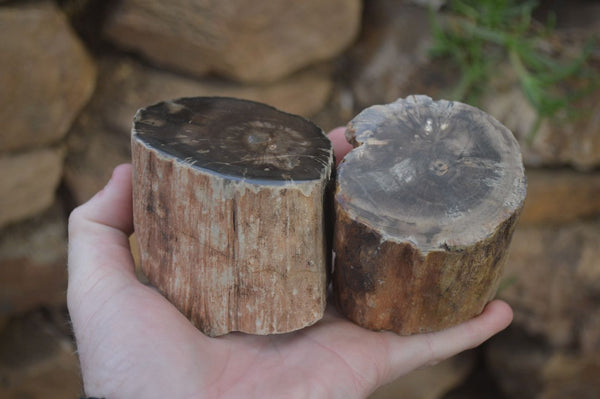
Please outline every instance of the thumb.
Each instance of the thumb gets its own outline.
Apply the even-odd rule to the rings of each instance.
[[[107,298],[128,285],[138,283],[134,271],[134,265],[129,246],[128,237],[133,230],[131,174],[131,165],[126,164],[116,167],[107,186],[86,203],[75,209],[71,214],[69,220],[69,246],[68,259],[69,281],[67,295],[67,300],[72,319],[75,325],[84,304],[101,302],[101,298]],[[94,301],[85,300],[94,297]]]
[[[346,141],[345,134],[346,127],[337,127],[329,132],[328,136],[332,143],[334,148],[334,152],[336,157],[336,164],[339,164],[346,154],[353,149],[352,145]]]

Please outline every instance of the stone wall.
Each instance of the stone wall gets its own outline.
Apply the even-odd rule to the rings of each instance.
[[[218,2],[183,0],[164,2],[149,0],[18,0],[0,2],[0,120],[5,121],[0,133],[0,398],[75,397],[81,389],[65,306],[66,278],[66,219],[73,207],[86,201],[106,183],[115,165],[129,161],[129,131],[135,110],[160,100],[186,96],[231,96],[257,100],[312,119],[326,130],[344,124],[364,107],[421,92],[439,99],[456,78],[455,68],[429,56],[431,33],[426,3],[439,7],[443,1],[343,0],[290,2],[282,0],[225,0]],[[563,126],[544,125],[530,144],[524,138],[535,117],[510,74],[500,75],[482,101],[482,107],[509,126],[521,142],[530,186],[526,205],[512,244],[503,286],[499,294],[515,308],[515,321],[510,329],[481,348],[403,378],[373,394],[373,398],[526,398],[599,397],[600,386],[592,376],[600,369],[600,90],[596,90],[578,104],[586,116]],[[557,36],[572,48],[599,31],[600,6],[582,1],[560,10]],[[476,391],[482,380],[493,382],[493,394]],[[600,50],[592,52],[592,63],[600,66]]]

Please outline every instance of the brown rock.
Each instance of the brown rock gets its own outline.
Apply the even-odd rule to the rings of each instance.
[[[308,116],[320,109],[327,100],[332,84],[327,72],[319,70],[306,71],[274,84],[250,86],[234,84],[217,79],[195,80],[146,67],[127,59],[108,58],[102,59],[99,65],[99,75],[98,88],[89,104],[75,123],[69,138],[69,149],[66,166],[66,181],[78,203],[84,202],[105,185],[113,169],[118,164],[130,161],[129,148],[131,121],[138,109],[149,104],[172,98],[192,96],[225,96],[243,98],[266,103],[288,112]]]
[[[583,326],[581,326],[581,330],[579,332],[579,345],[582,352],[592,352],[600,350],[600,312],[596,311],[588,315]]]
[[[525,165],[534,167],[570,165],[581,170],[590,170],[600,164],[600,86],[570,106],[578,110],[578,116],[571,119],[562,118],[557,120],[547,119],[543,120],[538,130],[532,131],[538,117],[537,112],[530,103],[521,89],[514,73],[505,66],[500,68],[498,73],[486,95],[481,100],[482,108],[497,118],[513,132],[521,144]],[[569,91],[581,84],[574,81],[569,81],[562,86],[565,97],[573,94]],[[600,71],[597,66],[596,73]]]
[[[373,0],[365,3],[363,29],[359,40],[350,53],[352,77],[352,88],[354,95],[356,109],[361,109],[375,104],[388,103],[413,93],[432,93],[428,91],[406,91],[414,75],[428,63],[427,51],[431,43],[431,31],[427,9],[395,0]]]
[[[556,169],[548,170],[531,168],[526,170],[528,185],[528,193],[520,220],[520,225],[528,224],[549,223],[555,224],[560,223],[566,223],[585,218],[594,217],[600,215],[600,173],[581,173],[566,169]]]
[[[67,254],[66,223],[65,215],[56,203],[52,208],[44,213],[26,221],[15,224],[0,231],[0,317],[20,313],[31,310],[40,305],[61,305],[65,303],[65,296],[67,284],[66,263]]]
[[[115,166],[131,161],[129,141],[120,131],[113,130],[103,125],[101,120],[95,119],[87,114],[78,119],[69,137],[68,144],[69,151],[66,159],[64,175],[65,182],[77,205],[87,201],[96,193],[105,186],[109,179]]]
[[[382,103],[413,93],[426,93],[433,97],[445,97],[456,84],[460,71],[442,59],[431,60],[426,54],[431,41],[431,31],[427,11],[421,8],[389,0],[375,0],[365,3],[364,27],[359,41],[350,54],[354,99],[357,110],[376,103]],[[600,164],[600,88],[596,83],[595,89],[583,98],[571,104],[576,113],[576,118],[559,118],[560,124],[553,120],[543,122],[532,143],[528,143],[528,136],[537,118],[537,112],[524,95],[514,71],[507,63],[494,67],[493,78],[478,105],[509,128],[520,141],[526,166],[546,166],[571,165],[578,169],[589,170]],[[557,12],[559,28],[552,44],[544,44],[554,52],[569,58],[577,57],[586,42],[598,28],[596,22],[599,6],[585,3],[575,6],[565,5]],[[589,89],[589,83],[577,77],[561,84],[558,88],[565,97],[573,95],[574,88]],[[589,64],[597,75],[600,70],[600,47],[594,46]]]
[[[174,98],[201,96],[215,96],[234,97],[256,101],[271,105],[284,111],[308,117],[323,107],[329,95],[332,85],[329,73],[323,69],[308,70],[273,84],[263,85],[243,85],[213,78],[198,80],[148,67],[127,58],[105,57],[99,63],[99,71],[98,88],[85,112],[88,117],[93,110],[96,118],[100,117],[104,124],[123,133],[128,139],[133,116],[138,109],[149,104]]]
[[[180,0],[167,3],[147,0],[126,0],[119,2],[108,18],[105,32],[110,39],[122,46],[139,52],[155,63],[198,76],[213,71],[236,80],[247,82],[262,82],[278,80],[308,65],[334,57],[346,48],[354,38],[359,28],[361,5],[359,0],[305,1],[300,3],[281,0],[267,0],[248,2],[237,0],[228,0],[219,2]]]
[[[597,264],[600,257],[600,220],[596,220],[551,227],[524,226],[516,230],[510,249],[505,272],[506,279],[512,283],[498,294],[513,306],[515,313],[515,324],[520,326],[531,334],[543,336],[555,347],[577,347],[596,348],[600,347],[600,335],[598,317],[600,313],[600,269]]]
[[[0,116],[4,126],[0,132],[0,151],[22,150],[26,148],[45,146],[59,141],[67,132],[74,118],[87,101],[93,90],[95,82],[95,67],[83,46],[75,35],[65,17],[51,1],[17,2],[0,8],[0,24],[1,36],[10,40],[0,40],[0,52],[2,59],[0,66]]]
[[[75,398],[80,397],[82,384],[80,379],[79,364],[73,344],[53,326],[43,319],[40,314],[33,314],[25,317],[13,320],[7,326],[0,334],[0,397],[7,399],[40,398],[54,399]]]
[[[543,378],[545,382],[545,386],[542,392],[536,399],[562,399],[566,398],[589,399],[597,399],[600,395],[600,355],[600,351],[596,351],[583,354],[582,356],[575,356],[571,354],[556,354],[549,361],[543,371]]]
[[[444,394],[462,383],[467,377],[473,367],[475,359],[475,353],[471,351],[459,354],[436,365],[416,370],[399,378],[393,382],[380,388],[371,395],[368,399],[437,399],[442,398]]]
[[[512,326],[491,339],[485,347],[486,362],[503,393],[510,399],[535,399],[544,388],[543,370],[556,350],[550,348],[544,340],[528,335],[518,328]]]
[[[430,8],[435,10],[439,10],[444,4],[446,4],[447,0],[407,0],[407,2],[415,4],[423,7]]]
[[[310,116],[311,120],[326,132],[338,127],[343,126],[356,115],[354,108],[354,103],[352,91],[346,82],[343,82],[338,73],[344,68],[341,62],[334,72],[337,76],[331,90],[329,98],[322,108],[316,113]]]
[[[449,98],[450,90],[454,86],[460,73],[457,67],[441,59],[430,57],[430,49],[433,42],[431,20],[428,10],[415,4],[427,2],[431,6],[436,8],[446,1],[415,0],[402,2],[391,0],[372,0],[365,3],[363,28],[359,40],[349,53],[348,60],[354,104],[357,111],[373,104],[390,102],[399,97],[403,97],[413,94],[426,94],[433,98]],[[443,13],[437,16],[444,19]]]
[[[554,12],[557,16],[556,25],[556,30],[560,32],[562,36],[575,40],[579,43],[593,37],[597,38],[600,33],[600,25],[597,23],[600,18],[600,3],[582,0],[564,3],[559,2],[548,4],[550,12]],[[600,57],[600,48],[596,45],[592,50],[595,57]],[[577,51],[576,47],[570,51]]]
[[[12,222],[24,219],[44,210],[53,203],[56,189],[62,173],[64,152],[63,148],[47,148],[21,153],[0,155],[0,227]]]
[[[547,345],[542,338],[527,335],[518,329],[511,328],[491,339],[486,347],[486,356],[487,362],[496,380],[508,398],[513,399],[533,398],[531,399],[596,398],[600,397],[600,385],[598,377],[600,373],[600,354],[599,350],[585,351],[576,351],[552,348]]]
[[[141,266],[150,281],[205,334],[215,336],[237,331],[261,335],[290,332],[315,323],[323,316],[326,301],[327,273],[331,251],[327,233],[331,227],[325,219],[323,204],[329,196],[328,188],[334,165],[333,146],[319,127],[298,116],[281,112],[267,105],[243,100],[219,97],[196,97],[163,102],[141,109],[136,115],[132,132],[134,223],[141,256]]]
[[[365,3],[364,27],[359,41],[350,54],[354,99],[357,110],[376,103],[382,103],[413,93],[426,93],[433,97],[446,97],[455,86],[460,72],[457,67],[442,59],[431,60],[427,55],[431,34],[429,21],[426,10],[391,0],[374,0]],[[528,137],[537,119],[537,112],[525,97],[514,71],[507,62],[494,68],[493,76],[478,105],[505,125],[513,132],[520,142],[525,164],[534,167],[571,165],[580,170],[590,170],[600,165],[600,86],[586,81],[579,76],[555,86],[567,98],[574,97],[575,88],[591,91],[571,105],[575,112],[575,118],[563,118],[559,114],[557,120],[545,120],[530,144]],[[552,56],[558,54],[573,59],[579,55],[586,42],[598,31],[596,19],[600,6],[583,2],[575,6],[564,4],[557,11],[559,28],[551,43],[543,43],[544,47],[551,48]],[[600,46],[595,46],[591,51],[589,66],[597,75],[600,71]]]

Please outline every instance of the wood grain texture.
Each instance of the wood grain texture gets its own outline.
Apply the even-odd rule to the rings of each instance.
[[[347,138],[355,147],[344,159],[338,169],[335,197],[336,225],[334,239],[335,262],[334,287],[336,299],[343,313],[360,325],[377,330],[392,330],[403,335],[440,330],[478,315],[495,294],[502,271],[506,252],[525,197],[526,185],[519,147],[511,132],[490,116],[475,108],[457,102],[435,101],[425,96],[412,96],[387,105],[369,107],[351,121],[346,132]]]
[[[299,117],[281,112],[262,104],[226,98],[191,98],[161,103],[139,111],[135,119],[132,137],[132,151],[134,163],[134,218],[143,269],[152,283],[205,333],[214,336],[236,331],[259,334],[281,333],[295,330],[314,323],[323,316],[326,297],[326,272],[331,248],[326,239],[326,226],[323,209],[334,160],[331,144],[320,128]]]

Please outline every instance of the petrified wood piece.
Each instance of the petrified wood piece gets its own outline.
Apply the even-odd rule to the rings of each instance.
[[[141,256],[142,268],[152,283],[206,334],[214,336],[234,331],[262,334],[289,332],[314,323],[323,316],[326,298],[326,271],[330,248],[326,239],[323,207],[334,162],[331,144],[321,129],[304,119],[259,103],[229,98],[196,97],[163,102],[138,111],[132,132],[132,152],[134,167],[134,220]]]
[[[439,330],[475,317],[495,294],[502,271],[506,250],[525,197],[526,185],[519,147],[511,132],[490,116],[475,108],[457,102],[437,101],[425,96],[412,96],[387,105],[369,107],[351,121],[346,132],[347,139],[356,147],[344,158],[338,169],[335,197],[336,225],[334,239],[335,262],[334,285],[336,299],[342,312],[359,325],[376,330],[392,330],[403,335]]]

